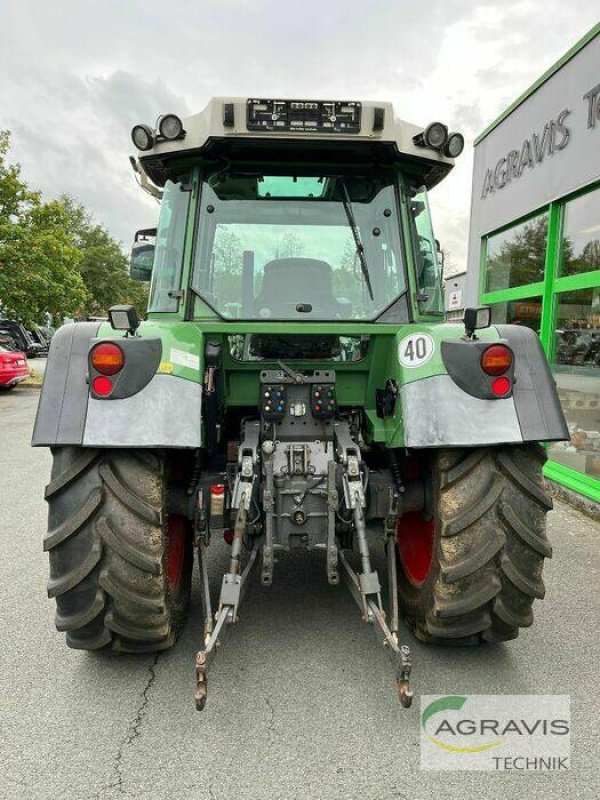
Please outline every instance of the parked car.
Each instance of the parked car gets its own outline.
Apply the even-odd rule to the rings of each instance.
[[[47,356],[48,352],[48,347],[47,343],[43,344],[37,343],[21,323],[14,321],[1,319],[0,322],[0,337],[9,339],[13,344],[16,349],[25,353],[27,357],[31,358]]]
[[[36,355],[38,357],[47,357],[48,355],[51,336],[46,334],[47,328],[36,327],[26,331],[33,343],[38,348]]]
[[[24,352],[13,349],[9,341],[5,339],[0,339],[0,390],[8,390],[13,388],[19,383],[29,377],[30,371],[26,356]]]
[[[557,363],[576,366],[600,366],[600,333],[595,329],[574,329],[558,330],[559,342],[556,354]]]

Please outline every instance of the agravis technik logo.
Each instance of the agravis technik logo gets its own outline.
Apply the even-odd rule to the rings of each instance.
[[[442,696],[422,696],[421,701],[421,767],[425,769],[446,770],[468,769],[473,770],[521,770],[525,771],[560,770],[570,769],[570,704],[568,696],[527,695],[446,695]]]

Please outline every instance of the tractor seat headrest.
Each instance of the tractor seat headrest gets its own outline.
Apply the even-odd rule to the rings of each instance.
[[[332,268],[327,262],[317,259],[298,257],[274,259],[264,266],[264,274],[261,291],[261,296],[270,296],[277,295],[310,302],[311,298],[332,299]]]

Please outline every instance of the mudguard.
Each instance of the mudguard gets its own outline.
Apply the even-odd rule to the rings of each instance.
[[[387,423],[386,445],[390,447],[426,448],[456,446],[479,446],[527,442],[568,440],[569,436],[555,384],[538,337],[532,330],[520,326],[500,325],[481,332],[478,341],[464,340],[462,329],[455,325],[440,325],[422,329],[432,341],[432,354],[426,365],[414,370],[403,366],[400,356],[402,344],[407,338],[399,334],[397,342],[398,353],[392,375],[399,387],[394,429]],[[514,352],[513,390],[507,397],[494,398],[486,391],[479,363],[481,348],[501,340]]]
[[[91,447],[194,448],[201,447],[201,414],[202,386],[200,380],[200,333],[192,351],[186,353],[178,340],[165,344],[161,337],[161,326],[145,324],[144,336],[118,340],[126,353],[126,364],[115,385],[115,390],[110,398],[98,398],[89,393],[90,370],[88,356],[91,347],[99,341],[116,339],[119,335],[96,322],[65,325],[59,329],[52,340],[32,438],[32,446],[48,446],[75,445]],[[169,325],[170,339],[176,326]]]
[[[516,411],[524,441],[555,441],[566,440],[570,438],[566,421],[561,407],[556,385],[538,337],[530,328],[514,325],[497,325],[497,329],[501,337],[506,339],[515,356],[515,365],[514,398]]]

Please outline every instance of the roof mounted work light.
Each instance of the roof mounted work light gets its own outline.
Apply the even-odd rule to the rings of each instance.
[[[440,150],[445,146],[448,136],[448,130],[447,126],[440,122],[433,122],[426,127],[423,132],[413,137],[413,141],[416,146],[423,147],[428,147],[433,149]]]
[[[459,133],[450,133],[444,146],[443,152],[445,156],[452,158],[457,158],[462,152],[464,148],[464,137]]]
[[[171,141],[185,138],[185,133],[181,119],[175,114],[170,113],[160,116],[158,123],[158,131],[161,137],[167,140]]]
[[[143,151],[151,149],[154,145],[154,134],[151,128],[146,125],[141,124],[134,126],[131,132],[131,137],[134,144],[137,149]]]

